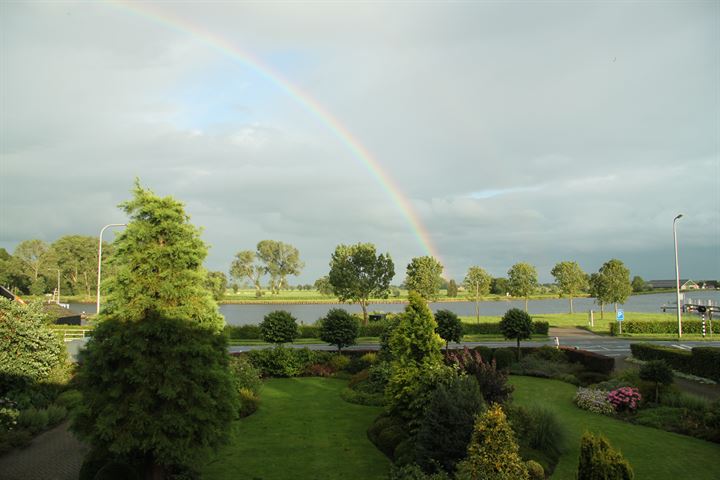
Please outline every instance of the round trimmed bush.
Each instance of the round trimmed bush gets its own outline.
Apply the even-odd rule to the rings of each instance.
[[[269,313],[265,316],[263,321],[259,326],[261,338],[266,342],[278,344],[289,343],[293,342],[299,335],[299,329],[295,318],[289,312],[282,310],[278,310]]]
[[[354,345],[359,333],[359,323],[357,319],[346,311],[342,309],[331,309],[324,318],[320,321],[320,339],[325,342],[338,347],[338,351],[347,346]]]

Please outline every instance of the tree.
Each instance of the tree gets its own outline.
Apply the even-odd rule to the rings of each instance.
[[[441,275],[444,267],[432,256],[425,256],[423,257],[417,257],[413,258],[407,268],[405,284],[409,290],[418,292],[424,299],[429,300],[437,298],[437,294],[443,281]]]
[[[207,247],[200,237],[200,231],[190,223],[181,203],[170,197],[161,198],[143,187],[136,181],[132,199],[120,205],[130,219],[126,227],[118,236],[114,242],[116,249],[111,259],[111,264],[117,271],[106,283],[107,298],[100,313],[106,317],[127,321],[137,321],[145,319],[152,313],[157,317],[189,321],[217,332],[223,330],[224,321],[212,296],[206,288],[206,272],[201,266],[207,254]]]
[[[651,360],[641,366],[639,373],[639,379],[655,383],[655,396],[654,401],[659,403],[659,396],[660,386],[668,386],[672,384],[674,379],[674,375],[672,370],[664,360]]]
[[[130,322],[112,318],[99,323],[86,347],[78,374],[79,388],[83,395],[83,402],[76,415],[72,428],[96,452],[110,452],[110,460],[123,461],[144,472],[144,478],[163,479],[167,471],[177,466],[192,465],[205,460],[209,449],[219,446],[227,437],[240,405],[228,365],[227,341],[223,335],[216,334],[196,322],[163,318],[149,311],[145,318]]]
[[[516,441],[512,430],[500,405],[494,404],[477,418],[469,445],[467,458],[458,465],[457,480],[528,480],[528,475],[527,469],[519,453],[519,447]]]
[[[313,285],[314,289],[318,291],[321,295],[328,296],[333,296],[334,293],[332,285],[330,284],[329,277],[326,275],[316,280]]]
[[[277,310],[266,315],[259,326],[261,338],[266,342],[278,344],[293,342],[299,333],[296,319],[289,312],[282,310]]]
[[[377,255],[375,245],[368,243],[359,243],[351,246],[339,245],[336,249],[331,258],[328,278],[334,292],[341,301],[350,301],[359,303],[363,312],[363,324],[367,324],[368,319],[367,310],[370,297],[388,298],[390,283],[395,274],[393,262],[388,253]]]
[[[14,251],[13,256],[19,260],[25,269],[27,275],[31,277],[33,281],[37,280],[42,268],[47,260],[48,245],[44,241],[37,239],[26,240],[17,245]]]
[[[601,318],[602,320],[604,317],[604,305],[608,297],[606,281],[605,277],[598,273],[591,273],[589,280],[589,292],[591,296],[595,298],[596,303],[600,306]]]
[[[448,283],[447,290],[447,296],[450,298],[456,298],[458,294],[458,288],[457,284],[454,279],[450,279]]]
[[[63,364],[67,356],[63,342],[47,325],[49,321],[41,303],[36,301],[26,305],[0,297],[0,396],[4,395],[7,391],[17,387],[21,388],[28,383],[32,383],[42,381],[48,378],[53,370]]]
[[[257,258],[265,264],[265,270],[270,276],[270,286],[272,294],[279,294],[280,289],[287,286],[286,276],[291,275],[299,275],[305,264],[300,260],[298,249],[290,245],[280,241],[270,240],[262,240],[257,245]]]
[[[445,342],[446,344],[446,354],[449,346],[449,342],[460,342],[463,335],[462,323],[456,314],[448,310],[440,310],[435,313],[435,320],[437,324],[436,331]]]
[[[479,324],[480,318],[480,300],[483,296],[488,294],[492,280],[492,278],[483,268],[476,266],[474,266],[469,268],[464,280],[464,285],[467,293],[468,299],[475,301],[475,310],[476,320]]]
[[[573,297],[582,291],[588,288],[588,284],[587,275],[575,261],[563,261],[555,265],[551,272],[555,279],[561,292],[569,297],[570,313],[573,314]]]
[[[533,294],[537,287],[538,283],[536,270],[533,266],[527,263],[518,263],[513,265],[508,272],[508,281],[509,291],[512,296],[525,298],[525,311],[528,312],[528,302],[529,296]]]
[[[500,329],[506,339],[516,339],[517,343],[517,358],[520,359],[520,341],[526,339],[530,339],[533,332],[533,327],[532,320],[528,313],[519,309],[514,308],[507,311],[501,320],[500,325]]]
[[[248,279],[254,286],[256,291],[254,296],[261,297],[262,293],[261,279],[265,271],[265,267],[261,264],[256,262],[257,258],[255,252],[248,250],[238,251],[230,267],[230,273],[231,277],[239,281],[243,279]]]
[[[89,236],[73,235],[64,236],[52,243],[46,255],[48,259],[48,266],[53,270],[60,270],[61,278],[73,294],[84,294],[88,297],[92,296],[97,286],[98,244],[98,238]],[[104,243],[103,247],[106,254],[104,256],[106,260],[113,255],[109,245]],[[104,278],[111,278],[107,274]]]
[[[642,277],[638,276],[634,276],[631,283],[633,293],[637,293],[642,292],[647,290],[648,289],[646,283]]]
[[[603,292],[605,296],[605,303],[614,303],[616,313],[619,304],[623,304],[628,297],[632,292],[632,288],[629,280],[630,272],[620,260],[616,259],[611,259],[602,266],[599,271],[599,275],[603,278],[603,283],[605,287]]]
[[[509,291],[509,283],[507,279],[502,277],[492,278],[490,289],[490,293],[497,295],[501,295],[505,296]]]
[[[320,326],[320,339],[325,342],[338,347],[338,353],[344,347],[354,345],[359,332],[359,327],[358,320],[343,309],[330,309],[327,314],[322,320]]]
[[[591,433],[585,432],[581,438],[579,464],[577,474],[577,480],[632,480],[634,477],[634,473],[628,461],[624,458],[620,452],[612,448],[607,439],[602,436],[595,436]]]
[[[227,278],[224,272],[218,271],[211,271],[207,273],[207,278],[206,287],[211,293],[213,297],[216,301],[220,300],[224,297],[227,286]]]

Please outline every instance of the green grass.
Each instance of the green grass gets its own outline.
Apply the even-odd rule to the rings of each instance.
[[[267,480],[295,478],[300,479],[340,479],[344,480],[385,479],[389,469],[390,461],[367,440],[366,430],[382,409],[346,403],[340,397],[340,392],[348,383],[342,379],[309,378],[271,379],[263,384],[260,409],[253,415],[234,423],[231,439],[210,462],[201,468],[204,479],[258,479]]]
[[[572,402],[576,387],[562,382],[528,377],[512,376],[509,382],[516,387],[513,396],[514,404],[528,406],[541,404],[555,411],[568,429],[570,449],[562,456],[552,478],[562,480],[571,480],[575,478],[579,453],[579,442],[583,432],[587,430],[605,435],[614,447],[619,448],[632,465],[637,479],[670,480],[688,479],[699,480],[718,478],[718,468],[715,460],[720,457],[720,445],[702,441],[693,438],[638,425],[634,425],[612,418],[578,409]]]

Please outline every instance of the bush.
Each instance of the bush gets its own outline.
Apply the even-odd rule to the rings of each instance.
[[[446,343],[446,351],[450,342],[460,342],[463,335],[463,328],[462,323],[456,314],[448,310],[439,310],[434,314],[437,325],[435,330]]]
[[[61,406],[65,406],[68,410],[72,410],[82,404],[83,399],[82,394],[79,390],[71,389],[63,392],[56,398],[55,403]]]
[[[504,337],[508,339],[515,339],[517,343],[517,358],[520,359],[520,341],[526,339],[530,339],[532,335],[533,331],[532,319],[528,313],[519,309],[514,308],[509,310],[504,314],[500,323],[500,329]]]
[[[256,392],[248,388],[240,388],[238,392],[240,401],[239,416],[242,418],[249,416],[257,410],[259,406],[260,401],[258,396]]]
[[[484,399],[488,404],[497,403],[504,403],[509,400],[513,390],[513,387],[507,384],[507,373],[497,369],[495,361],[491,362],[484,361],[481,355],[476,351],[471,351],[466,347],[462,353],[453,352],[448,357],[449,364],[456,366],[469,375],[475,377],[479,386],[480,391]]]
[[[549,360],[550,356],[545,352],[538,354],[537,350],[532,353],[523,357],[520,361],[512,365],[510,370],[514,374],[533,376],[544,378],[550,378],[557,379],[575,384],[579,383],[577,379],[574,375],[578,373],[582,370],[582,366],[578,364],[569,363],[562,352],[557,350],[560,355],[555,357],[558,360]]]
[[[67,410],[65,407],[57,405],[51,405],[46,408],[48,419],[48,426],[52,427],[58,424],[64,420],[67,416]]]
[[[561,454],[565,452],[567,447],[567,431],[554,412],[541,406],[527,407],[513,407],[508,410],[508,417],[521,445],[539,451],[556,462]]]
[[[692,373],[692,352],[675,348],[645,343],[633,343],[630,346],[633,357],[639,360],[647,361],[658,360],[663,360],[674,369],[688,373]]]
[[[261,338],[260,329],[258,325],[250,324],[252,325],[226,325],[224,330],[230,339],[237,340],[258,340]]]
[[[639,374],[641,380],[653,382],[655,386],[655,393],[654,397],[655,403],[659,401],[660,386],[670,386],[673,382],[673,374],[672,370],[664,360],[652,360],[641,366]]]
[[[390,426],[382,430],[378,433],[376,447],[390,458],[393,459],[396,447],[404,440],[408,438],[408,435],[404,428],[400,425],[390,425]]]
[[[462,335],[502,335],[502,331],[498,322],[468,323],[462,322]],[[532,334],[547,335],[549,330],[549,323],[542,321],[532,321]]]
[[[588,371],[609,375],[614,369],[615,362],[614,358],[588,351],[565,347],[561,347],[560,350],[563,351],[566,357],[570,362],[582,364]]]
[[[377,362],[377,354],[373,353],[367,353],[360,356],[354,356],[350,358],[350,362],[345,369],[347,372],[354,374],[367,369],[371,366]]]
[[[587,386],[607,381],[610,377],[608,375],[600,373],[583,371],[584,372],[579,372],[574,375],[578,381],[579,384],[583,386]]]
[[[528,471],[529,479],[532,480],[545,480],[545,473],[544,469],[541,464],[533,460],[528,460],[526,463],[526,467]]]
[[[622,334],[677,334],[678,330],[678,326],[677,321],[637,321],[627,320],[622,322]],[[683,333],[688,334],[702,334],[702,321],[698,320],[689,320],[683,319],[682,324]],[[618,335],[619,331],[618,322],[609,322],[609,328],[611,335]],[[719,322],[713,322],[713,333],[717,334],[720,333],[720,326]],[[710,325],[707,321],[705,330],[709,333],[710,329]]]
[[[278,310],[269,313],[264,318],[263,322],[259,325],[260,335],[264,341],[277,344],[292,343],[299,334],[298,326],[295,318],[289,312],[282,310]]]
[[[479,353],[484,361],[488,362],[492,361],[493,357],[493,349],[489,347],[485,346],[478,346],[473,349],[473,350]]]
[[[261,385],[261,379],[260,381],[261,372],[250,362],[246,356],[238,355],[234,355],[230,357],[229,365],[229,369],[232,376],[235,387],[238,392],[244,389],[252,392],[256,394],[258,393]]]
[[[315,353],[307,348],[299,349],[289,348],[279,345],[278,347],[259,350],[253,350],[247,353],[247,357],[251,364],[258,369],[259,369],[264,377],[293,377],[302,375],[310,365],[314,364],[316,358]]]
[[[640,393],[636,388],[628,387],[623,387],[613,390],[608,393],[608,400],[613,406],[616,411],[620,412],[625,411],[634,412],[639,407],[642,397]]]
[[[26,430],[16,430],[4,431],[0,430],[0,455],[15,448],[21,448],[26,446],[32,441],[32,434]]]
[[[343,347],[354,345],[359,333],[359,324],[358,319],[351,315],[344,309],[330,309],[326,315],[321,321],[319,331],[319,335],[321,340],[330,344],[338,346],[338,351],[341,351]]]
[[[47,409],[37,409],[32,407],[21,411],[18,417],[18,427],[27,429],[33,433],[36,433],[47,428],[49,420]]]
[[[716,347],[696,347],[692,349],[692,362],[691,373],[695,375],[713,380],[720,383],[720,348]],[[720,322],[712,322],[715,326]]]
[[[351,361],[348,357],[341,354],[332,355],[328,360],[327,363],[334,371],[339,371],[344,370],[350,365]]]
[[[462,376],[454,378],[448,385],[440,384],[429,396],[424,413],[414,436],[415,450],[415,460],[425,471],[431,471],[438,467],[448,472],[453,472],[457,462],[464,458],[473,429],[475,417],[484,406],[477,381],[474,376]]]
[[[615,410],[613,406],[608,399],[608,392],[603,390],[579,387],[574,398],[574,403],[580,408],[591,412],[609,415],[613,414]]]
[[[509,368],[516,360],[516,355],[511,349],[505,348],[499,348],[494,351],[493,356],[497,369],[501,370],[505,370]]]
[[[0,432],[13,430],[16,426],[20,411],[18,410],[16,402],[6,397],[0,397]]]
[[[580,452],[580,456],[577,475],[577,480],[631,480],[635,477],[633,471],[628,461],[624,459],[620,452],[613,449],[607,440],[602,436],[596,437],[587,431],[581,439]]]

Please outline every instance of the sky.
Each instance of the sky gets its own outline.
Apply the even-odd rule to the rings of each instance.
[[[435,254],[445,266],[445,277],[461,281],[470,266],[477,265],[500,277],[517,261],[535,264],[541,282],[552,281],[550,270],[558,261],[573,260],[589,273],[616,257],[644,279],[674,279],[673,217],[683,214],[677,225],[682,278],[720,279],[720,2],[574,2],[247,2],[13,1],[0,1],[0,246],[11,252],[21,240],[37,238],[50,242],[70,234],[97,235],[104,224],[127,221],[117,205],[130,197],[135,178],[159,195],[180,199],[210,248],[206,267],[227,272],[235,252],[254,248],[261,239],[279,240],[297,246],[306,268],[290,283],[310,283],[326,273],[336,245],[370,241],[393,258],[399,284],[412,257]]]

